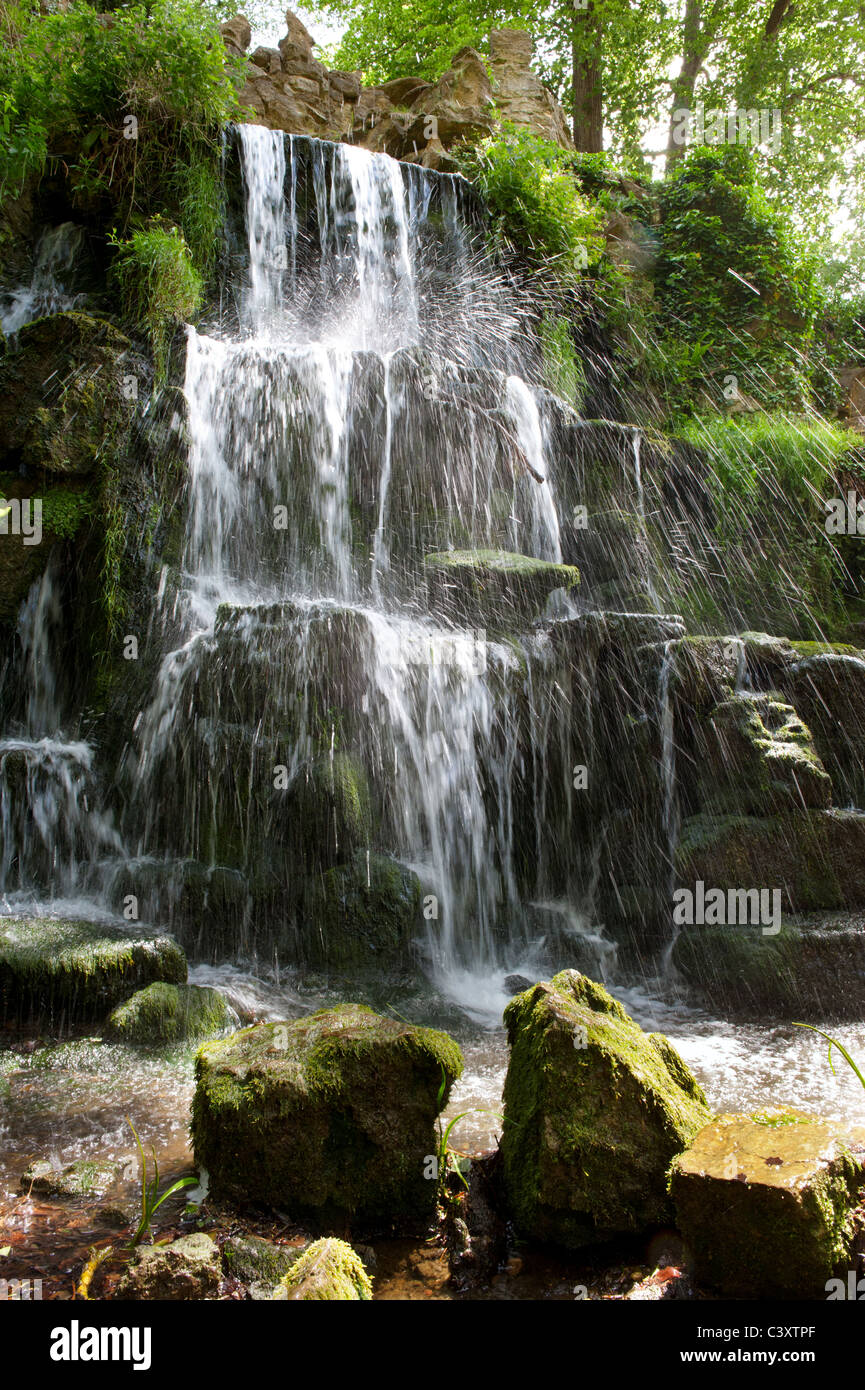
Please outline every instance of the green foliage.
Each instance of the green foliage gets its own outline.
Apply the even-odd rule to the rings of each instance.
[[[131,1121],[127,1119],[127,1123],[132,1131],[139,1151],[141,1163],[141,1215],[138,1226],[129,1243],[129,1249],[133,1250],[144,1238],[150,1232],[153,1218],[156,1212],[165,1200],[178,1191],[189,1186],[197,1186],[197,1180],[190,1176],[177,1180],[159,1196],[159,1170],[155,1152],[151,1149],[154,1174],[152,1181],[148,1182],[147,1162],[145,1153],[138,1134]]]
[[[807,400],[809,375],[808,351],[819,301],[811,262],[797,253],[788,225],[768,204],[755,179],[753,159],[743,146],[699,147],[680,164],[661,192],[661,252],[654,277],[664,330],[659,335],[662,352],[671,338],[691,346],[699,374],[680,382],[680,405],[696,387],[722,404],[728,379],[735,376],[737,392],[751,395],[766,407],[802,407]]]
[[[586,392],[586,378],[582,362],[575,349],[568,319],[547,309],[542,315],[539,332],[541,346],[543,381],[547,389],[579,411]]]
[[[107,18],[84,0],[74,0],[65,12],[42,15],[37,6],[21,0],[6,12],[4,41],[0,46],[0,190],[7,195],[19,191],[24,181],[47,167],[65,172],[77,207],[125,228],[134,219],[166,212],[183,226],[200,268],[206,272],[213,254],[218,201],[213,195],[221,127],[235,115],[243,64],[227,58],[213,11],[196,0],[162,0],[120,6]]]
[[[491,214],[494,238],[517,251],[531,268],[542,270],[548,281],[564,287],[578,281],[583,270],[598,260],[602,246],[598,211],[578,190],[567,154],[559,145],[505,122],[502,133],[458,152],[459,167],[465,176],[475,182]]]
[[[70,539],[75,536],[83,520],[93,514],[94,506],[91,494],[87,491],[75,490],[67,488],[55,488],[46,492],[43,499],[43,527],[55,537],[62,539]]]
[[[132,324],[147,332],[151,345],[158,379],[164,378],[169,338],[173,327],[191,317],[199,306],[202,295],[202,280],[193,263],[189,248],[180,230],[155,221],[122,242],[114,233],[109,239],[116,250],[111,276],[118,285],[125,313]]]
[[[797,498],[805,505],[813,505],[814,499],[828,496],[836,471],[849,451],[861,445],[861,437],[820,418],[758,413],[753,415],[738,415],[727,418],[718,414],[702,416],[683,423],[679,435],[708,453],[719,498],[757,501],[760,496]]]

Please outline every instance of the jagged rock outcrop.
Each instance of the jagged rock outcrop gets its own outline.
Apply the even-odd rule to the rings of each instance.
[[[468,46],[454,54],[450,68],[433,84],[410,74],[377,86],[363,86],[361,72],[329,71],[314,55],[315,41],[294,13],[286,11],[287,33],[276,48],[257,47],[249,58],[246,82],[239,97],[255,122],[293,133],[349,142],[432,168],[447,166],[447,151],[464,140],[477,140],[494,132],[502,118],[570,148],[572,143],[562,107],[532,70],[533,39],[521,30],[498,30],[490,35],[490,60]],[[246,53],[251,41],[251,27],[245,17],[238,14],[220,27],[228,51],[235,55]]]
[[[503,29],[490,32],[490,66],[495,103],[503,119],[533,131],[568,148],[573,146],[564,111],[553,95],[531,69],[534,44],[531,34],[523,30]]]

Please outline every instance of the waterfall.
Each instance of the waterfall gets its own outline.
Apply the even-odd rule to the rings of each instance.
[[[92,747],[84,741],[67,737],[62,728],[65,713],[57,667],[63,648],[63,615],[57,564],[52,558],[22,604],[18,625],[23,681],[23,718],[20,733],[0,739],[0,889],[5,910],[50,911],[51,900],[67,900],[93,890],[99,860],[122,849],[112,818],[99,807]]]
[[[29,286],[19,288],[0,298],[0,331],[9,336],[16,334],[24,325],[35,319],[74,308],[79,296],[69,292],[69,286],[85,240],[84,228],[66,222],[45,231],[40,238],[34,254],[33,271]]]
[[[289,794],[344,742],[380,791],[380,842],[419,875],[432,908],[416,932],[431,969],[441,982],[504,967],[529,936],[515,844],[515,792],[530,771],[532,796],[545,796],[545,761],[540,743],[527,756],[523,741],[547,737],[543,683],[531,681],[532,656],[479,630],[447,627],[427,611],[424,552],[452,545],[502,546],[560,562],[561,544],[545,432],[535,394],[522,378],[495,365],[477,308],[488,305],[461,216],[459,181],[401,165],[386,156],[244,126],[239,139],[248,261],[238,323],[206,333],[188,329],[185,384],[190,436],[188,521],[183,551],[183,641],[164,658],[153,697],[138,722],[137,783],[126,828],[141,853],[218,862],[231,807],[235,866],[248,873],[263,841],[275,848],[294,832],[265,791],[274,767],[284,766]],[[462,269],[445,309],[432,290],[442,261]],[[317,246],[298,208],[300,163],[315,210]],[[443,312],[452,310],[448,355],[441,356]]]

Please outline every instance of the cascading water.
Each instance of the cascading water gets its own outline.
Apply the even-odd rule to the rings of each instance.
[[[476,630],[449,627],[428,613],[423,552],[463,544],[498,546],[556,562],[562,554],[551,461],[536,397],[505,354],[494,367],[490,334],[478,333],[476,301],[484,308],[486,287],[471,263],[457,180],[402,167],[389,158],[246,126],[239,132],[249,269],[235,331],[188,332],[185,390],[190,420],[189,517],[183,558],[186,642],[165,658],[155,698],[140,720],[136,804],[158,805],[179,785],[190,828],[180,854],[213,860],[214,787],[227,784],[231,731],[246,728],[243,785],[284,764],[290,789],[307,776],[320,748],[338,745],[332,709],[358,708],[349,741],[373,782],[386,788],[379,835],[389,851],[418,873],[433,908],[417,930],[435,975],[461,993],[466,972],[494,972],[519,955],[529,934],[518,881],[514,789],[523,775],[525,729],[546,737],[542,686],[529,678],[534,656]],[[142,853],[178,851],[176,818],[168,837],[153,810],[130,834]],[[448,258],[451,308],[458,299],[451,353],[443,356],[442,309],[434,288],[441,258]],[[298,164],[311,173],[317,243],[305,235],[298,209]],[[239,694],[243,673],[270,662],[268,688]],[[544,752],[540,744],[529,753],[535,795],[544,795]],[[237,867],[249,871],[253,827],[245,824]],[[278,839],[277,812],[261,811]]]
[[[0,894],[6,911],[53,911],[57,902],[65,903],[92,889],[96,868],[102,857],[120,852],[121,844],[110,817],[100,808],[94,773],[94,750],[87,742],[68,738],[62,729],[64,712],[55,656],[61,650],[62,612],[57,565],[50,560],[42,577],[33,586],[21,610],[18,627],[24,677],[24,699],[19,731],[0,740]]]

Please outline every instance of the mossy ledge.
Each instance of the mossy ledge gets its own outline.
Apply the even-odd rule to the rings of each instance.
[[[187,975],[186,957],[180,947],[168,936],[129,930],[111,923],[41,918],[10,918],[0,923],[0,1016],[5,1020],[101,1020],[105,1014],[135,991],[156,981],[183,984]]]

